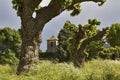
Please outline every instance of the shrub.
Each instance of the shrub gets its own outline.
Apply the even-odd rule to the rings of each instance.
[[[5,54],[1,54],[0,57],[0,64],[8,64],[13,65],[17,64],[18,60],[16,57],[14,52],[10,49],[9,48]]]
[[[103,50],[99,52],[99,56],[104,59],[108,59],[117,60],[115,59],[119,60],[120,58],[120,47],[116,46],[114,47],[108,48],[104,48]]]

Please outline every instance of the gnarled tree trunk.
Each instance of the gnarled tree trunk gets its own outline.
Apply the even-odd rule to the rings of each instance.
[[[28,71],[33,68],[32,67],[38,63],[39,57],[38,59],[39,55],[38,54],[39,48],[41,41],[41,33],[45,24],[51,20],[53,18],[57,16],[65,10],[69,8],[69,9],[74,7],[74,4],[83,2],[88,1],[100,2],[103,0],[73,0],[71,4],[66,6],[61,3],[61,0],[51,0],[51,1],[48,6],[43,7],[37,10],[35,10],[38,6],[43,0],[19,0],[18,2],[20,1],[19,7],[17,12],[18,16],[20,16],[22,23],[21,21],[22,27],[21,31],[22,37],[22,45],[21,50],[22,50],[19,63],[17,71],[18,75],[19,74],[24,71]],[[34,12],[36,12],[36,16],[34,19],[32,16]],[[18,5],[17,3],[16,5]]]
[[[42,41],[42,35],[41,37],[42,33],[41,34],[43,27],[43,26],[38,29],[36,29],[37,23],[36,25],[33,18],[29,19],[27,19],[27,21],[25,16],[22,21],[22,25],[21,32],[22,39],[21,52],[20,59],[17,71],[17,74],[20,74],[22,72],[27,72],[32,69],[34,69],[35,65],[37,65],[39,61],[39,48]]]
[[[38,36],[33,36],[33,34],[28,34],[28,32],[24,31],[23,32],[25,33],[22,33],[22,41],[21,52],[20,61],[18,67],[17,74],[20,74],[20,72],[26,72],[32,69],[34,69],[35,65],[37,65],[39,61],[39,48],[41,41],[42,37],[41,39],[41,31],[40,34],[36,35]]]
[[[39,0],[33,1],[35,0],[25,0],[21,3],[21,6],[18,10],[18,16],[20,16],[21,20],[22,27],[21,30],[22,39],[21,54],[19,64],[17,70],[17,74],[21,74],[19,73],[24,72],[34,69],[34,68],[39,61],[39,48],[42,40],[41,35],[43,29],[45,24],[51,20],[53,18],[58,15],[63,11],[64,11],[64,7],[62,7],[62,6],[58,1],[54,0],[53,3],[57,5],[53,5],[51,4],[46,7],[44,7],[36,11],[36,16],[34,19],[32,16],[35,10],[35,9],[39,4],[42,0],[41,1]],[[50,10],[51,12],[51,13],[49,12]],[[32,3],[34,4],[31,4]]]
[[[103,29],[102,31],[100,31],[94,36],[83,40],[80,45],[80,48],[75,50],[74,56],[74,60],[72,61],[74,61],[74,65],[77,67],[79,67],[84,64],[85,59],[86,55],[85,54],[85,50],[87,46],[88,45],[93,41],[101,40],[106,32],[107,28]],[[77,47],[78,47],[79,41],[83,38],[81,37],[76,36],[78,37],[78,41],[76,38],[75,41],[77,43],[78,43],[77,45],[76,43]],[[81,33],[81,32],[80,31],[80,33]]]
[[[83,64],[85,61],[85,57],[84,48],[83,50],[81,49],[83,51],[79,52],[75,52],[74,55],[73,62],[75,67],[80,67],[82,64],[83,66]]]

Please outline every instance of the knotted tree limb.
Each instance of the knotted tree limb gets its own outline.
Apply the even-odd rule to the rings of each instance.
[[[106,29],[102,29],[102,31],[98,31],[98,32],[95,36],[88,38],[84,39],[81,43],[79,49],[76,49],[75,53],[74,51],[74,65],[78,67],[79,67],[84,63],[85,59],[85,50],[87,46],[88,45],[93,41],[101,40],[105,34],[107,29],[109,28],[104,28]],[[81,32],[78,33],[81,34]],[[80,40],[80,39],[78,36],[79,40]],[[78,39],[77,38],[77,40],[78,40]],[[75,41],[76,43],[76,40]]]

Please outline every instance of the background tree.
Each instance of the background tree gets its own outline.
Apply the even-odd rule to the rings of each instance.
[[[102,48],[104,49],[99,52],[99,57],[103,59],[109,59],[116,60],[120,60],[120,47],[116,46],[114,47],[106,48]]]
[[[105,39],[108,44],[110,44],[110,47],[108,48],[104,48],[103,51],[100,52],[100,55],[102,58],[113,59],[113,60],[118,59],[120,58],[120,24],[119,23],[115,23],[111,25],[107,31],[106,35],[104,36],[106,36]]]
[[[15,62],[17,59],[18,58],[19,58],[21,46],[21,37],[18,31],[15,30],[8,27],[4,28],[0,28],[0,63],[4,64],[8,63],[11,64],[15,64]]]
[[[88,60],[95,59],[99,58],[99,51],[100,53],[103,49],[103,46],[104,44],[102,40],[97,40],[99,41],[92,41],[86,48],[85,52],[87,56],[87,58]]]
[[[71,56],[69,52],[68,43],[69,45],[69,40],[74,34],[74,30],[77,30],[77,27],[69,21],[66,21],[66,22],[63,27],[63,29],[61,29],[58,35],[59,44],[58,47],[57,51],[59,55],[58,57],[59,57],[60,62],[63,61],[69,61],[71,57]]]
[[[116,24],[112,24],[109,28],[106,35],[106,39],[109,44],[113,47],[118,46],[120,47],[120,23],[114,23]]]
[[[21,20],[22,27],[21,30],[22,40],[21,55],[19,64],[18,69],[18,75],[21,72],[25,71],[29,71],[29,70],[34,68],[34,66],[38,63],[39,59],[39,47],[42,40],[41,35],[41,33],[43,29],[45,24],[47,23],[52,19],[57,16],[61,13],[66,10],[72,10],[72,15],[78,15],[80,12],[80,3],[88,1],[92,1],[97,3],[98,1],[99,5],[101,5],[106,1],[104,0],[50,0],[52,1],[48,4],[49,5],[44,7],[38,8],[39,4],[44,0],[12,0],[13,6],[13,8],[17,10],[17,15],[20,16]],[[33,18],[32,16],[35,11],[36,13],[36,17]]]

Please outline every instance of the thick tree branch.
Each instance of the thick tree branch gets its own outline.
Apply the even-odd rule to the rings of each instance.
[[[104,2],[103,1],[105,0],[73,0],[72,4],[66,8],[72,9],[76,3],[89,2],[91,1],[96,3],[103,4]]]
[[[42,0],[21,0],[21,5],[18,9],[18,13],[17,11],[18,16],[20,16],[22,21],[24,22],[22,23],[30,22],[31,19],[33,22],[33,18],[32,15],[35,10],[35,7],[36,9]]]
[[[81,42],[80,48],[74,51],[74,65],[78,67],[79,67],[84,63],[85,59],[85,52],[86,46],[90,44],[92,41],[96,41],[102,39],[102,38],[106,32],[107,28],[103,29],[103,30],[98,32],[95,36],[85,39]]]
[[[106,28],[104,29],[103,30],[98,32],[95,36],[88,38],[83,41],[80,46],[80,50],[79,51],[82,49],[83,51],[85,49],[87,45],[88,45],[93,41],[101,40],[105,34],[107,29],[109,28]]]
[[[45,27],[43,26],[53,18],[60,14],[61,12],[65,10],[64,5],[63,7],[61,3],[60,5],[60,0],[53,0],[55,1],[51,1],[53,2],[51,3],[46,7],[44,7],[37,11],[37,15],[35,20],[35,24],[39,25],[38,26],[34,26],[38,29],[43,29],[38,27],[43,27]]]
[[[79,26],[79,28],[76,32],[75,30],[75,35],[73,37],[72,46],[71,46],[73,50],[73,51],[77,51],[78,49],[79,42],[77,41],[79,41],[85,37],[85,34],[83,29],[82,26]]]
[[[38,12],[37,10],[36,23],[37,24],[42,24],[40,23],[44,24],[48,22],[53,18],[57,16],[61,13],[66,9],[70,7],[73,7],[75,5],[73,4],[85,2],[87,1],[100,2],[103,0],[73,0],[72,4],[68,6],[64,6],[62,5],[60,0],[52,0],[50,4],[46,7],[41,8]],[[43,21],[43,19],[44,19],[44,20]]]

